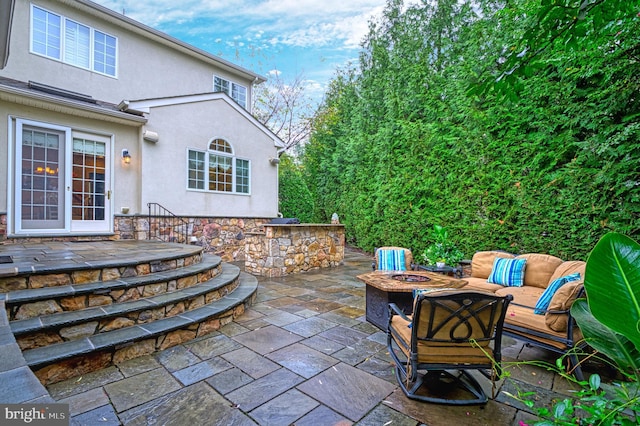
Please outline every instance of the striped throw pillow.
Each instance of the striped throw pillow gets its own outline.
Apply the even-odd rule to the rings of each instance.
[[[391,270],[402,271],[406,270],[405,261],[405,255],[404,250],[400,249],[394,249],[390,250],[384,249],[378,249],[378,270]]]
[[[524,283],[524,276],[526,263],[526,259],[517,259],[495,258],[491,273],[488,278],[488,283],[498,284],[509,287],[522,287]]]
[[[553,296],[560,287],[567,283],[572,281],[576,281],[581,279],[580,273],[574,273],[569,275],[558,278],[549,284],[536,303],[534,310],[534,314],[542,315],[546,313]]]

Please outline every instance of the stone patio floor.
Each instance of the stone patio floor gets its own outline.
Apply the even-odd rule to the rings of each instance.
[[[508,338],[503,341],[503,352],[510,378],[499,383],[497,397],[485,406],[466,406],[456,407],[423,403],[407,399],[397,385],[390,357],[386,351],[386,334],[365,321],[364,285],[354,277],[370,270],[371,258],[355,251],[347,251],[344,266],[274,279],[261,277],[257,301],[241,318],[216,332],[185,344],[50,386],[47,390],[56,401],[70,404],[73,425],[270,425],[436,425],[515,425],[535,418],[526,408],[501,391],[533,390],[542,402],[568,394],[570,387],[567,381],[540,368],[514,363],[529,360],[555,361],[554,355]],[[491,383],[485,379],[489,393]]]

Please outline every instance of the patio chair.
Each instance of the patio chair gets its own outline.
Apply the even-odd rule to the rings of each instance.
[[[374,255],[374,260],[372,263],[372,270],[394,270],[398,271],[405,270],[412,270],[413,266],[413,258],[411,250],[406,248],[389,246],[390,247],[381,247],[376,249]]]
[[[396,378],[407,398],[428,402],[453,405],[466,405],[485,404],[488,398],[481,385],[467,370],[477,370],[492,381],[492,398],[495,398],[495,382],[500,373],[502,328],[508,304],[512,299],[511,295],[500,297],[487,292],[460,290],[425,291],[416,296],[412,316],[405,315],[395,304],[389,304],[390,313],[387,334],[387,344],[389,352],[396,365]]]

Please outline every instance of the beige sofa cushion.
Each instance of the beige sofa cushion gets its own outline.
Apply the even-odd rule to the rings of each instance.
[[[582,261],[567,261],[559,265],[555,272],[552,275],[549,281],[549,283],[553,282],[556,279],[571,274],[576,273],[580,273],[581,278],[584,279],[585,273],[586,262]]]
[[[583,280],[568,282],[560,287],[551,300],[548,310],[551,311],[565,311],[569,309],[577,297],[583,287]],[[564,313],[555,313],[547,312],[545,315],[545,324],[551,329],[557,332],[564,332],[567,330],[568,314]]]
[[[531,286],[525,286],[521,287],[503,287],[495,292],[496,295],[501,296],[505,296],[510,293],[513,297],[511,304],[521,305],[533,309],[540,296],[544,291],[544,289]]]
[[[471,268],[472,266],[471,276],[477,278],[482,278],[486,280],[489,276],[492,270],[495,257],[506,258],[514,258],[515,256],[510,253],[499,251],[481,251],[475,253],[472,259]]]
[[[463,280],[468,282],[463,289],[466,290],[471,290],[488,291],[494,293],[498,290],[506,288],[504,286],[497,284],[488,283],[487,278],[468,277],[464,277]]]
[[[567,335],[566,329],[560,332],[548,328],[545,322],[545,317],[541,315],[537,315],[533,313],[533,309],[512,304],[511,303],[508,308],[505,319],[504,330],[540,342],[548,344],[562,350],[566,350],[567,346],[565,342],[554,340],[551,338],[545,338],[529,333],[528,330],[541,332],[559,339],[566,339]],[[578,327],[574,327],[573,341],[576,342],[582,339],[582,335]],[[512,326],[519,327],[518,330],[513,329]]]
[[[548,254],[530,253],[517,256],[516,259],[526,259],[526,264],[524,280],[524,286],[532,286],[545,289],[548,285],[551,277],[559,266],[563,263],[562,259]]]

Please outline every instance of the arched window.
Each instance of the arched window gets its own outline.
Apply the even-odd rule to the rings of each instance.
[[[218,151],[224,153],[233,154],[233,151],[231,146],[226,140],[222,139],[213,139],[209,145],[209,150],[212,151]]]
[[[235,158],[233,147],[225,139],[216,138],[210,140],[207,151],[188,150],[188,189],[249,194],[250,170],[250,160]]]

